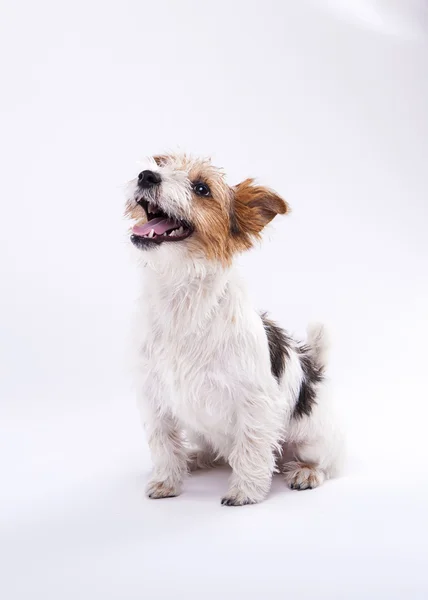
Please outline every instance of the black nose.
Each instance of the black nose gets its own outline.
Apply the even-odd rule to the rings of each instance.
[[[138,176],[138,185],[143,188],[149,188],[159,184],[161,181],[161,176],[157,173],[149,170],[145,170],[140,172]]]

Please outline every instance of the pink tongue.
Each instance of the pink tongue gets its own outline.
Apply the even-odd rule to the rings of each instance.
[[[179,227],[178,223],[171,219],[167,219],[160,217],[158,217],[151,220],[147,223],[143,225],[135,225],[132,230],[135,235],[140,236],[144,236],[149,234],[153,228],[156,235],[161,235],[167,231]]]

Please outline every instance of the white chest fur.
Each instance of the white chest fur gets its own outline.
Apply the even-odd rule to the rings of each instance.
[[[271,374],[268,344],[261,319],[251,306],[241,283],[232,271],[222,269],[198,278],[186,279],[149,272],[140,306],[142,307],[138,328],[140,365],[139,370],[145,387],[151,389],[153,398],[162,412],[169,411],[184,428],[201,434],[217,446],[232,438],[240,416],[240,406],[253,394],[266,394],[272,402],[278,395],[278,386]]]

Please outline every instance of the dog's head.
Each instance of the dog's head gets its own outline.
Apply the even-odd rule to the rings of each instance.
[[[256,185],[249,178],[233,188],[228,185],[221,170],[211,165],[210,161],[203,159],[192,159],[184,155],[166,155],[149,158],[138,176],[130,185],[130,196],[127,201],[126,214],[135,221],[132,231],[131,240],[136,247],[146,251],[169,254],[176,251],[178,247],[195,257],[201,257],[228,265],[234,254],[251,247],[265,226],[278,214],[285,214],[288,210],[288,204],[274,192],[264,187]]]

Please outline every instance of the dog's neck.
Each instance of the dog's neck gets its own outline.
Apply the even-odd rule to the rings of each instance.
[[[210,323],[221,315],[222,319],[232,317],[238,303],[243,299],[244,291],[233,267],[227,267],[217,264],[208,263],[197,268],[180,268],[161,271],[157,270],[146,269],[147,275],[144,288],[149,297],[148,310],[151,316],[157,315],[159,320],[163,321],[164,325],[173,328],[180,327],[189,331],[201,330],[207,327]]]

